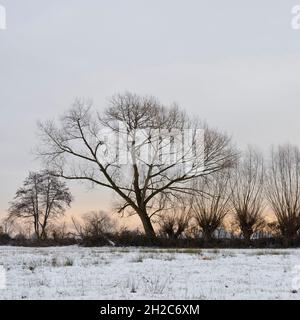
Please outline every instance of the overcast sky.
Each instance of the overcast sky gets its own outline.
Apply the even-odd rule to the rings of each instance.
[[[294,5],[300,4],[300,0],[227,0],[60,0],[0,0],[7,12],[7,31],[0,30],[0,215],[5,213],[9,202],[29,171],[39,169],[40,165],[31,152],[36,145],[36,121],[56,117],[69,107],[75,97],[91,97],[98,109],[104,108],[109,97],[116,92],[132,91],[141,94],[153,94],[166,103],[177,102],[184,108],[206,120],[210,124],[228,132],[239,145],[255,144],[266,151],[272,143],[291,142],[300,145],[300,30],[291,29],[291,10]],[[83,186],[71,185],[72,191],[75,196],[72,212],[78,213],[109,206],[108,197],[101,191],[86,191]]]

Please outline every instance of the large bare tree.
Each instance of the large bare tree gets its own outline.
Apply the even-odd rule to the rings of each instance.
[[[264,196],[263,192],[265,171],[264,168],[264,163],[262,155],[252,147],[249,146],[247,150],[242,155],[237,164],[233,169],[231,175],[231,198],[234,210],[233,217],[246,243],[249,244],[253,234],[263,227],[264,223],[263,213],[264,207]]]
[[[151,219],[157,200],[163,194],[167,196],[173,193],[187,193],[193,191],[190,182],[200,177],[220,170],[230,165],[234,157],[230,144],[230,139],[225,135],[204,125],[200,127],[198,122],[190,120],[185,113],[176,106],[166,107],[152,97],[143,97],[127,93],[123,95],[117,95],[112,98],[109,106],[103,113],[95,113],[92,109],[92,103],[82,100],[76,100],[72,108],[62,117],[59,125],[49,121],[40,125],[41,140],[39,153],[43,158],[48,166],[57,176],[72,180],[86,181],[112,190],[120,200],[119,212],[133,213],[138,215],[148,237],[155,238],[155,233]]]
[[[277,218],[280,231],[286,242],[288,244],[295,238],[300,228],[300,152],[298,146],[285,145],[272,149],[270,162],[268,169],[266,188],[266,194],[270,204]]]
[[[201,193],[194,197],[192,205],[192,209],[195,220],[202,233],[204,241],[207,245],[212,240],[214,232],[221,227],[225,217],[230,211],[230,203],[229,180],[229,173],[227,169],[213,174],[202,181],[198,182],[197,187]]]
[[[34,226],[35,236],[39,239],[45,239],[48,233],[46,233],[49,222],[64,214],[66,207],[70,206],[72,199],[72,197],[66,184],[48,172],[31,172],[24,182],[23,186],[17,190],[16,195],[10,206],[9,210],[8,221],[14,221],[17,219],[22,219]]]

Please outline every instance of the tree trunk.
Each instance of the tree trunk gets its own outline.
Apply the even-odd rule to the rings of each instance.
[[[204,245],[206,245],[206,246],[211,244],[212,238],[212,232],[209,230],[203,230],[203,235]]]
[[[46,240],[47,238],[47,234],[44,228],[41,233],[41,238],[40,236],[41,240]]]
[[[40,235],[39,226],[37,219],[35,217],[34,226],[35,235],[38,241],[40,239]]]
[[[138,214],[142,222],[146,236],[150,239],[156,239],[156,235],[150,219],[146,211],[142,210],[140,210],[139,209]]]
[[[288,236],[284,236],[283,239],[283,246],[286,248],[290,247],[292,241],[290,237]]]
[[[294,231],[288,231],[283,233],[283,246],[287,248],[293,245],[293,243],[297,235],[297,232],[293,230]]]
[[[242,230],[242,232],[244,240],[246,246],[250,246],[251,244],[251,237],[253,233],[252,230],[251,230],[246,229]]]

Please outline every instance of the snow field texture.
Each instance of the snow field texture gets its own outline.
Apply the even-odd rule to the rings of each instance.
[[[254,249],[242,250],[226,249],[222,250],[188,249],[118,248],[83,248],[75,246],[69,247],[41,248],[0,247],[0,281],[0,299],[73,299],[77,300],[88,299],[98,300],[115,299],[191,299],[195,300],[214,299],[300,299],[300,250]]]

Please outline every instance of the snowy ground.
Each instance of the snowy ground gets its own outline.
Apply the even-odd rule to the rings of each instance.
[[[130,248],[80,248],[75,246],[56,248],[30,248],[0,247],[0,263],[6,271],[6,288],[0,290],[0,299],[177,299],[300,299],[300,254],[300,250],[185,250],[138,249]]]

